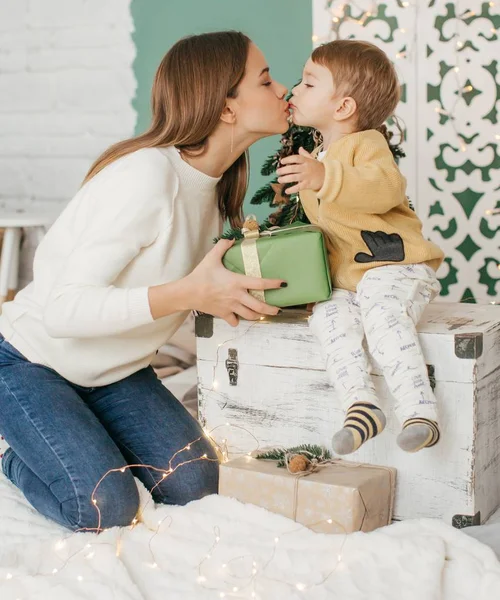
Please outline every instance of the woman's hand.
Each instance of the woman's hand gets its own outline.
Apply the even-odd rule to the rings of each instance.
[[[249,289],[258,290],[276,289],[280,287],[285,287],[286,283],[281,280],[261,279],[233,273],[225,268],[222,263],[222,259],[227,250],[233,245],[234,240],[223,240],[219,241],[187,278],[189,285],[193,290],[192,309],[207,313],[225,319],[231,326],[237,326],[240,317],[249,320],[257,320],[263,315],[275,315],[279,312],[278,308],[259,301],[248,293]]]
[[[148,288],[148,295],[152,318],[157,319],[179,311],[196,310],[222,318],[232,326],[237,326],[240,317],[249,320],[257,320],[263,315],[277,315],[279,309],[258,300],[249,294],[248,290],[265,290],[286,287],[286,281],[250,277],[231,272],[223,266],[222,259],[225,253],[233,244],[234,240],[224,240],[219,241],[194,270],[189,275],[178,281]]]
[[[318,192],[323,186],[325,175],[325,168],[322,162],[314,158],[305,149],[299,148],[299,154],[286,157],[281,160],[281,167],[275,172],[279,175],[278,182],[283,184],[290,183],[297,183],[292,187],[288,188],[285,193],[288,194],[293,194],[305,189],[309,189]]]

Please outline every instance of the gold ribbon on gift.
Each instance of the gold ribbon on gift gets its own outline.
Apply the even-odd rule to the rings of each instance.
[[[288,228],[272,227],[265,231],[260,232],[257,220],[255,215],[249,215],[245,220],[244,224],[241,230],[244,238],[241,244],[241,249],[244,268],[246,276],[258,278],[262,278],[261,268],[257,248],[257,240],[260,237],[274,236],[280,233],[287,233],[298,230],[319,231],[318,227],[311,225],[296,226],[292,228]],[[258,300],[265,302],[265,294],[263,290],[249,290],[249,293]]]
[[[245,273],[249,277],[262,278],[261,270],[256,241],[260,236],[258,224],[255,215],[249,215],[245,221],[242,231],[244,238],[241,245],[241,250]],[[264,290],[249,290],[249,293],[258,300],[265,302]]]

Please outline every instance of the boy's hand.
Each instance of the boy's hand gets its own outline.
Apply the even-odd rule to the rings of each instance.
[[[276,171],[279,177],[278,183],[296,183],[296,185],[286,190],[286,194],[293,194],[305,189],[309,189],[317,192],[322,188],[325,176],[325,168],[322,162],[314,158],[304,149],[300,147],[298,155],[289,156],[282,159],[280,164],[287,166],[282,166]]]

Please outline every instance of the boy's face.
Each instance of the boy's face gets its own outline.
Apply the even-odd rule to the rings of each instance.
[[[321,131],[329,129],[334,123],[336,111],[342,100],[336,97],[332,75],[329,69],[316,63],[309,59],[304,68],[302,82],[293,89],[293,95],[290,100],[290,107],[293,111],[293,124],[313,127]]]

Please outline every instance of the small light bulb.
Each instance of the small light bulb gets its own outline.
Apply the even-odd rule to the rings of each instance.
[[[304,591],[306,587],[305,584],[299,582],[299,583],[296,584],[296,588],[300,591]]]
[[[277,537],[276,538],[275,536],[274,541],[276,544],[279,542],[279,538]]]
[[[13,575],[11,573],[7,573],[6,578],[8,580],[12,579]]]
[[[56,574],[58,571],[57,567],[56,569],[55,567],[52,571],[52,574]]]
[[[233,587],[233,592],[238,592],[239,588],[237,587]]]
[[[218,536],[217,535],[215,539],[217,543],[218,542],[220,541],[220,537]]]
[[[83,578],[80,574],[78,577],[77,575],[77,579],[79,582],[83,581]]]
[[[92,500],[92,501],[95,506],[97,504],[97,500],[95,499]]]
[[[459,72],[460,69],[457,65],[455,68],[454,66],[454,71],[457,72]]]
[[[55,549],[58,550],[63,549],[65,545],[65,541],[63,540],[59,540],[55,545]]]
[[[126,469],[125,468],[121,468],[120,471],[122,473],[124,473]]]
[[[151,564],[151,568],[156,569],[158,565],[157,564],[156,562],[155,562]]]
[[[319,38],[318,37],[317,35],[313,35],[312,37],[312,41],[315,42],[317,42]]]
[[[404,2],[403,1],[402,5],[405,9],[406,8],[410,6],[409,2]]]
[[[328,524],[332,524],[333,523],[332,519],[328,519],[327,522]]]
[[[339,18],[337,17],[333,17],[332,20],[334,23],[338,23],[339,22]]]
[[[227,564],[223,564],[222,567],[223,568],[225,569],[227,566]]]
[[[186,450],[190,450],[191,448],[191,446],[189,444],[186,446]]]
[[[340,553],[338,556],[338,561],[339,563],[342,559],[342,555]]]
[[[198,575],[197,581],[198,583],[202,583],[206,582],[206,577],[201,575],[199,577]]]
[[[205,459],[207,459],[208,458],[206,453],[204,454],[203,454],[202,458]]]
[[[225,593],[223,592],[220,593],[220,598],[224,598],[225,597]]]
[[[162,476],[162,478],[166,478],[167,477],[167,473],[163,473]]]

